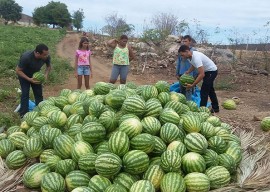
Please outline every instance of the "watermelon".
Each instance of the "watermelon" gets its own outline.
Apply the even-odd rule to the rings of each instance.
[[[93,192],[92,189],[91,189],[88,187],[78,187],[74,189],[70,192]]]
[[[29,137],[23,132],[15,132],[11,134],[8,137],[9,140],[14,144],[16,148],[21,149],[23,148],[25,141],[29,139]]]
[[[225,100],[222,104],[223,108],[229,110],[235,110],[237,106],[234,100],[232,99],[229,99]]]
[[[270,129],[270,116],[268,117],[264,117],[261,122],[260,125],[261,129],[264,131],[269,131]]]
[[[222,125],[221,124],[221,119],[220,121],[219,117],[215,116],[209,116],[211,117],[207,118],[206,122],[212,123],[211,124],[215,127]]]
[[[131,149],[135,150],[139,150],[143,151],[148,154],[149,153],[153,151],[155,146],[155,140],[153,136],[147,133],[143,133],[133,137],[130,141],[130,145]]]
[[[121,131],[117,131],[113,133],[109,139],[108,143],[108,147],[111,152],[116,154],[117,155],[121,157],[125,155],[129,150],[129,148],[130,144],[129,139],[126,133]]]
[[[91,144],[97,143],[101,141],[105,138],[106,133],[106,129],[105,128],[101,123],[95,122],[90,122],[83,125],[81,135],[82,133],[82,139]]]
[[[61,192],[65,192],[65,180],[60,174],[53,172],[49,172],[51,173],[47,173],[42,177],[41,182],[41,191],[48,191],[52,192],[54,191]]]
[[[159,93],[158,97],[157,97],[160,102],[162,106],[165,106],[168,101],[169,103],[170,99],[170,94],[166,92],[163,92]]]
[[[89,115],[95,116],[93,117],[99,118],[99,116],[105,111],[105,107],[104,104],[96,100],[94,101],[92,101],[89,105],[89,111],[88,109]]]
[[[130,192],[146,191],[149,192],[155,192],[155,189],[153,185],[150,181],[146,180],[138,180],[140,181],[136,181],[131,187],[129,191]]]
[[[120,109],[123,103],[126,98],[126,94],[125,91],[117,89],[113,90],[111,90],[105,97],[105,103],[111,107],[115,109]]]
[[[41,138],[44,148],[52,148],[53,146],[53,142],[55,138],[62,134],[61,130],[60,130],[56,128],[52,128],[45,130],[43,134],[41,134]]]
[[[179,79],[179,83],[184,86],[187,84],[193,84],[195,80],[194,77],[188,74],[183,74]]]
[[[55,155],[55,151],[52,149],[47,149],[43,151],[40,155],[39,159],[41,163],[45,163],[47,161],[48,157],[53,156],[51,155]]]
[[[88,185],[89,188],[93,191],[102,192],[106,190],[106,188],[110,186],[111,185],[111,181],[107,178],[99,175],[94,175],[90,180],[90,181]]]
[[[157,135],[159,133],[161,126],[161,124],[158,119],[154,117],[149,116],[144,118],[143,118],[141,122],[142,124],[142,128],[143,126],[142,132],[148,133],[152,135]]]
[[[203,174],[204,173],[192,172],[194,173],[190,173],[185,176],[184,179],[186,185],[187,191],[198,192],[208,192],[210,189],[210,181],[207,175]]]
[[[40,83],[44,83],[45,81],[45,75],[41,72],[35,72],[32,77],[33,79],[40,82]]]
[[[180,120],[180,119],[179,115],[172,109],[170,108],[166,108],[162,110],[159,117],[160,122],[162,125],[166,123],[172,123],[176,125],[178,125]]]
[[[32,112],[28,112],[24,115],[23,119],[25,120],[22,122],[20,127],[23,129],[27,129],[28,126],[28,128],[32,126],[33,126],[33,122],[35,118],[39,116],[39,113],[35,111],[30,111]],[[26,126],[23,126],[23,122],[24,124],[26,121]]]
[[[161,80],[160,80],[156,82],[154,86],[155,86],[159,94],[163,92],[169,92],[170,90],[170,84],[168,82]]]
[[[142,90],[141,95],[144,99],[146,101],[152,98],[156,98],[158,95],[158,91],[156,87],[152,85],[148,85],[144,86]]]
[[[138,174],[142,173],[147,170],[147,169],[149,165],[149,159],[148,155],[144,152],[139,150],[131,150],[124,155],[122,161],[123,159],[123,167],[124,171],[129,173],[132,174]]]
[[[170,108],[172,109],[179,115],[183,114],[185,112],[184,108],[184,104],[181,103],[177,101],[172,100],[172,101],[167,102],[164,107],[165,108]]]
[[[206,151],[203,155],[204,161],[205,159],[206,167],[207,168],[208,168],[212,166],[217,166],[219,163],[219,159],[217,158],[219,158],[218,154],[214,151],[210,149],[206,149]]]
[[[241,162],[242,158],[242,153],[241,146],[233,145],[228,145],[228,147],[225,153],[229,155],[234,158],[235,162],[237,165]]]
[[[71,159],[63,159],[65,160],[61,160],[57,162],[56,161],[55,168],[55,172],[61,174],[64,178],[69,172],[70,174],[70,172],[75,170],[77,166],[75,162]]]
[[[196,116],[183,115],[182,117],[183,121],[183,127],[185,131],[189,133],[194,132],[199,132],[201,129],[201,124],[200,119]]]
[[[125,120],[119,125],[119,131],[122,131],[126,133],[130,139],[135,136],[140,134],[142,131],[142,123],[136,118],[129,118]]]
[[[166,147],[167,147],[165,142],[159,137],[155,136],[153,136],[155,140],[155,144],[154,148],[152,152],[153,154],[158,155],[160,156],[165,150],[166,152]]]
[[[126,112],[127,113],[131,113],[136,115],[140,117],[141,116],[145,113],[146,105],[145,101],[141,97],[137,95],[134,95],[129,97],[123,102],[122,109],[122,110]]]
[[[89,183],[90,179],[89,175],[86,173],[80,170],[76,170],[72,171],[66,175],[65,180],[65,181],[68,191],[72,191],[74,189],[78,187],[84,186],[87,187]]]
[[[97,156],[95,163],[95,168],[97,173],[102,176],[105,177],[109,178],[117,174],[120,170],[122,166],[122,160],[118,156],[113,153],[105,153]]]
[[[111,132],[115,130],[118,126],[119,117],[117,116],[115,112],[111,111],[106,111],[102,113],[99,118],[98,122],[100,122],[105,128],[107,132]]]
[[[188,152],[187,151],[185,144],[180,141],[174,141],[172,142],[168,145],[167,150],[173,150],[177,152],[181,157]]]
[[[205,153],[206,149],[207,149],[208,145],[207,141],[203,135],[199,133],[194,133],[196,132],[187,134],[184,140],[184,144],[185,144],[187,149],[192,152],[195,152],[201,154]]]
[[[72,157],[71,156],[72,146],[73,146],[75,142],[70,136],[66,135],[60,135],[56,137],[53,142],[53,147],[57,155],[64,159]]]
[[[230,173],[231,174],[235,173],[236,169],[236,163],[233,157],[230,155],[226,153],[222,153],[224,154],[220,154],[218,158],[219,160],[219,165],[225,167]]]
[[[117,184],[123,187],[127,190],[129,190],[134,183],[138,180],[135,176],[125,172],[122,172],[120,173],[116,176],[115,177],[113,180],[113,183],[116,184]]]
[[[15,150],[16,148],[14,144],[8,139],[2,139],[4,140],[0,140],[0,155],[2,158],[6,158],[8,154]]]
[[[160,132],[160,138],[166,143],[170,143],[178,138],[180,134],[179,128],[174,124],[172,123],[166,123],[161,127]]]
[[[105,95],[109,93],[111,91],[109,90],[115,89],[115,86],[113,84],[104,82],[99,82],[95,83],[95,84],[93,89],[95,94],[98,95]]]
[[[162,166],[156,165],[152,165],[154,166],[149,166],[149,167],[145,172],[143,176],[143,179],[150,181],[153,185],[156,191],[157,190],[160,188],[160,184],[163,177],[165,173],[164,172],[162,168],[160,167]]]
[[[52,156],[48,156],[46,160],[45,164],[49,166],[51,171],[55,171],[56,166],[57,162],[58,162],[62,159],[57,155],[50,155]]]
[[[227,147],[227,143],[222,137],[218,136],[212,136],[214,137],[210,137],[208,141],[209,148],[213,150],[219,154],[224,153],[226,151]]]
[[[78,166],[80,169],[81,170],[86,172],[92,175],[96,173],[95,166],[95,162],[98,155],[94,153],[88,153],[86,154],[85,154],[81,156],[80,157],[78,161]]]
[[[39,188],[41,183],[41,179],[43,176],[44,175],[50,172],[50,169],[46,164],[42,163],[36,163],[27,168],[23,174],[23,176],[22,178],[24,186],[25,186],[32,189],[35,188]]]
[[[88,153],[94,152],[94,150],[92,146],[88,143],[84,141],[78,141],[74,143],[72,147],[71,154],[72,159],[77,163],[80,157],[81,156]]]
[[[165,172],[178,172],[180,170],[181,166],[181,157],[179,153],[175,151],[171,150],[167,150],[169,151],[165,151],[161,156],[161,164],[160,164],[162,168]]]
[[[186,190],[186,186],[183,178],[180,173],[172,172],[168,172],[170,173],[165,174],[162,179],[161,181],[160,188],[162,192],[185,192]]]
[[[145,104],[145,110],[144,117],[150,116],[154,117],[158,117],[160,114],[162,110],[162,106],[159,100],[155,98],[152,98],[148,100]]]
[[[200,154],[193,152],[189,152],[183,156],[182,159],[182,170],[187,174],[193,172],[199,172],[203,173],[204,172],[206,168],[206,164],[204,159]]]
[[[22,153],[24,152],[20,150],[16,150],[12,152],[7,155],[6,160],[7,167],[10,169],[14,169],[14,170],[19,168],[23,166],[26,162],[27,159],[24,153]]]
[[[211,123],[207,122],[203,122],[201,125],[201,129],[200,132],[203,136],[204,135],[205,138],[208,139],[213,136],[215,136],[215,128]]]
[[[108,186],[105,191],[106,192],[117,192],[115,191],[120,192],[127,192],[127,190],[122,186],[117,184],[113,184],[109,186]]]
[[[185,95],[181,93],[174,92],[170,92],[170,98],[172,101],[176,101],[180,102],[184,104],[186,104],[186,100],[187,102]]]
[[[222,166],[215,166],[208,168],[205,172],[205,173],[208,177],[210,181],[210,188],[212,189],[216,189],[224,187],[228,185],[231,179],[229,171],[224,167]]]
[[[39,156],[42,152],[43,150],[42,141],[38,138],[29,138],[29,139],[25,141],[23,149],[24,154],[28,157],[30,158],[34,158]]]

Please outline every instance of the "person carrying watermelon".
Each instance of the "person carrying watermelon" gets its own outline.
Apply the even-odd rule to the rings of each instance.
[[[21,106],[19,112],[19,113],[22,118],[29,110],[29,97],[30,85],[32,88],[35,99],[35,104],[38,105],[42,100],[43,102],[43,93],[42,86],[41,82],[36,79],[33,78],[33,74],[40,71],[42,66],[46,63],[45,76],[45,81],[48,77],[48,75],[51,69],[51,59],[49,55],[49,48],[44,44],[40,44],[36,46],[35,50],[29,51],[24,52],[21,56],[17,65],[16,69],[16,73],[18,76],[21,88]]]
[[[107,42],[107,46],[108,46],[114,49],[113,56],[113,65],[110,80],[109,82],[114,84],[117,80],[118,76],[120,76],[120,84],[125,84],[126,82],[127,76],[129,71],[129,67],[130,61],[134,59],[135,57],[131,47],[127,44],[128,40],[128,38],[126,35],[122,35],[119,39],[120,40],[114,39],[112,39]]]
[[[179,54],[176,63],[176,74],[177,80],[189,69],[191,65],[189,61],[187,59],[183,59]],[[192,100],[192,95],[194,91],[194,88],[190,89],[186,89],[186,87],[180,83],[180,93],[184,94],[186,96],[187,100]],[[190,51],[196,51],[196,49],[195,48],[191,46],[192,42],[192,38],[190,35],[186,35],[182,37],[182,43],[190,48]],[[192,77],[196,78],[198,74],[197,70],[191,71],[189,75],[194,76]]]
[[[179,54],[180,54],[182,58],[186,59],[190,62],[191,66],[185,73],[188,74],[193,71],[193,70],[198,69],[198,75],[194,82],[191,84],[187,84],[185,85],[187,89],[189,89],[195,87],[199,82],[203,80],[200,93],[201,99],[200,106],[207,106],[208,96],[210,97],[212,108],[210,112],[215,113],[219,112],[219,105],[217,97],[215,92],[214,85],[214,81],[218,73],[217,67],[215,63],[203,53],[196,51],[191,51],[189,47],[186,45],[182,45],[179,49]]]

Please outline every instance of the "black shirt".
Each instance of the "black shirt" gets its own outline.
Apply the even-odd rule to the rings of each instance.
[[[22,68],[22,70],[27,76],[31,78],[35,72],[41,71],[40,70],[41,68],[45,63],[47,67],[50,66],[50,56],[45,60],[35,58],[34,51],[28,51],[24,53],[23,53],[20,58],[18,65],[18,67]]]

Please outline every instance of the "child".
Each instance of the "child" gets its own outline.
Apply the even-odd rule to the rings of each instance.
[[[89,80],[90,76],[91,78],[93,77],[91,61],[90,58],[91,52],[89,49],[89,41],[86,37],[82,37],[79,44],[78,50],[76,50],[75,67],[75,76],[77,79],[78,80],[77,85],[77,89],[81,89],[82,83],[82,76],[84,76],[85,84],[86,89],[90,89]]]
[[[189,69],[191,65],[189,61],[185,59],[184,59],[179,55],[177,60],[176,75],[178,80],[180,79],[178,78],[182,75]],[[188,89],[184,86],[186,85],[180,85],[180,93],[184,94],[186,96],[187,100],[192,100],[192,94],[194,90],[194,88]],[[192,39],[190,35],[184,35],[186,36],[182,37],[182,43],[190,48],[191,51],[196,51],[196,49],[191,46],[192,42]],[[195,79],[196,78],[198,73],[197,70],[195,70],[188,75],[192,75]]]
[[[126,35],[122,35],[119,40],[115,39],[112,39],[107,42],[107,45],[112,48],[114,49],[113,60],[113,65],[110,79],[110,83],[114,83],[113,84],[117,81],[118,76],[120,76],[120,84],[125,84],[127,79],[127,75],[128,75],[130,61],[134,59],[135,57],[130,45],[127,44],[128,40],[128,38]]]

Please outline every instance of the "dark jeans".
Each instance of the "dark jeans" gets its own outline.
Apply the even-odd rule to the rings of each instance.
[[[218,73],[217,71],[207,71],[209,72],[205,72],[205,76],[204,76],[202,85],[200,95],[201,95],[201,99],[200,106],[205,106],[207,105],[208,97],[209,95],[212,104],[212,108],[215,110],[219,110],[219,106],[218,101],[213,84],[214,84],[214,81]]]
[[[31,86],[34,94],[35,100],[35,104],[37,105],[43,100],[42,85],[40,84],[33,84],[26,80],[18,76],[21,87],[21,106],[19,111],[20,115],[21,116],[25,115],[29,110],[29,98],[30,84]]]

